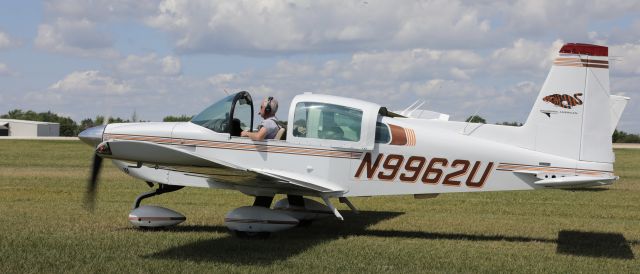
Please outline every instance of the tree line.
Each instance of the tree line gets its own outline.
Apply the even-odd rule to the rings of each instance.
[[[138,120],[135,110],[131,118],[125,119],[118,117],[113,117],[97,116],[93,119],[91,118],[83,119],[78,123],[69,117],[65,117],[49,111],[45,112],[37,112],[30,110],[24,111],[20,109],[14,109],[5,114],[0,115],[0,118],[46,122],[60,123],[60,136],[67,136],[69,137],[76,136],[85,129],[96,126],[111,123],[146,122]],[[182,115],[180,116],[168,116],[163,119],[163,121],[168,122],[189,121],[192,116]]]
[[[135,110],[130,119],[125,119],[118,117],[110,117],[98,116],[94,119],[89,118],[81,120],[79,124],[69,117],[64,117],[51,112],[51,111],[37,113],[31,110],[24,111],[19,109],[10,110],[7,114],[0,115],[0,118],[9,119],[25,120],[60,123],[60,136],[77,136],[79,132],[91,127],[111,123],[146,122],[137,120],[137,114]],[[615,130],[612,136],[613,143],[640,143],[640,135],[628,133],[623,131]],[[174,116],[170,115],[163,118],[163,122],[179,122],[190,121],[193,116],[185,115]],[[479,123],[486,123],[485,119],[477,115],[471,115],[464,122]],[[517,126],[521,126],[524,124],[517,122],[501,122],[496,125]]]
[[[616,129],[612,135],[612,143],[640,143],[640,134],[635,134],[629,133]],[[467,118],[464,122],[479,123],[486,123],[485,119],[481,117],[476,115],[472,115]],[[500,122],[495,125],[516,126],[521,126],[524,124],[517,122]]]

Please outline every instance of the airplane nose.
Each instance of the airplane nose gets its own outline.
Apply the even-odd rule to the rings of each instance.
[[[89,128],[81,132],[78,136],[81,141],[85,143],[94,147],[95,147],[102,142],[103,133],[106,127],[106,125],[100,125],[102,126],[97,126]]]

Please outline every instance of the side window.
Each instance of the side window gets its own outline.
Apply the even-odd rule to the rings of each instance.
[[[358,142],[360,140],[362,119],[363,112],[361,110],[344,106],[321,103],[304,102],[296,105],[294,116],[294,125],[292,135],[298,137]]]
[[[376,126],[375,139],[375,143],[382,143],[384,144],[389,143],[390,139],[389,127],[385,124],[377,121]]]

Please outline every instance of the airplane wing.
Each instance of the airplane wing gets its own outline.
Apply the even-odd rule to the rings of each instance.
[[[103,157],[144,164],[138,172],[132,170],[128,172],[137,173],[141,176],[145,173],[151,174],[154,169],[164,169],[174,172],[180,172],[194,175],[230,185],[246,187],[271,188],[285,191],[289,190],[310,192],[341,192],[345,190],[328,181],[317,178],[311,178],[291,172],[271,169],[246,168],[225,162],[218,159],[211,159],[203,157],[189,150],[178,147],[143,141],[116,140],[107,141],[111,155],[99,154]]]
[[[295,173],[277,170],[261,169],[249,169],[250,172],[254,172],[261,175],[266,176],[270,178],[276,178],[283,181],[286,181],[292,184],[300,187],[314,190],[320,192],[342,192],[346,190],[328,181],[314,178],[312,184],[310,178]]]
[[[213,161],[197,155],[184,149],[171,146],[144,141],[120,140],[106,141],[110,150],[110,154],[103,154],[98,152],[102,157],[135,162],[139,162],[151,164],[174,165],[204,167],[214,167],[218,168],[222,167],[240,169],[240,167],[218,160]]]

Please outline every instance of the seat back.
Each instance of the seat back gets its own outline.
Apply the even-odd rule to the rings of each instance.
[[[276,140],[284,140],[286,136],[285,134],[286,130],[286,128],[282,127],[284,128],[280,128],[276,134],[274,138]]]

